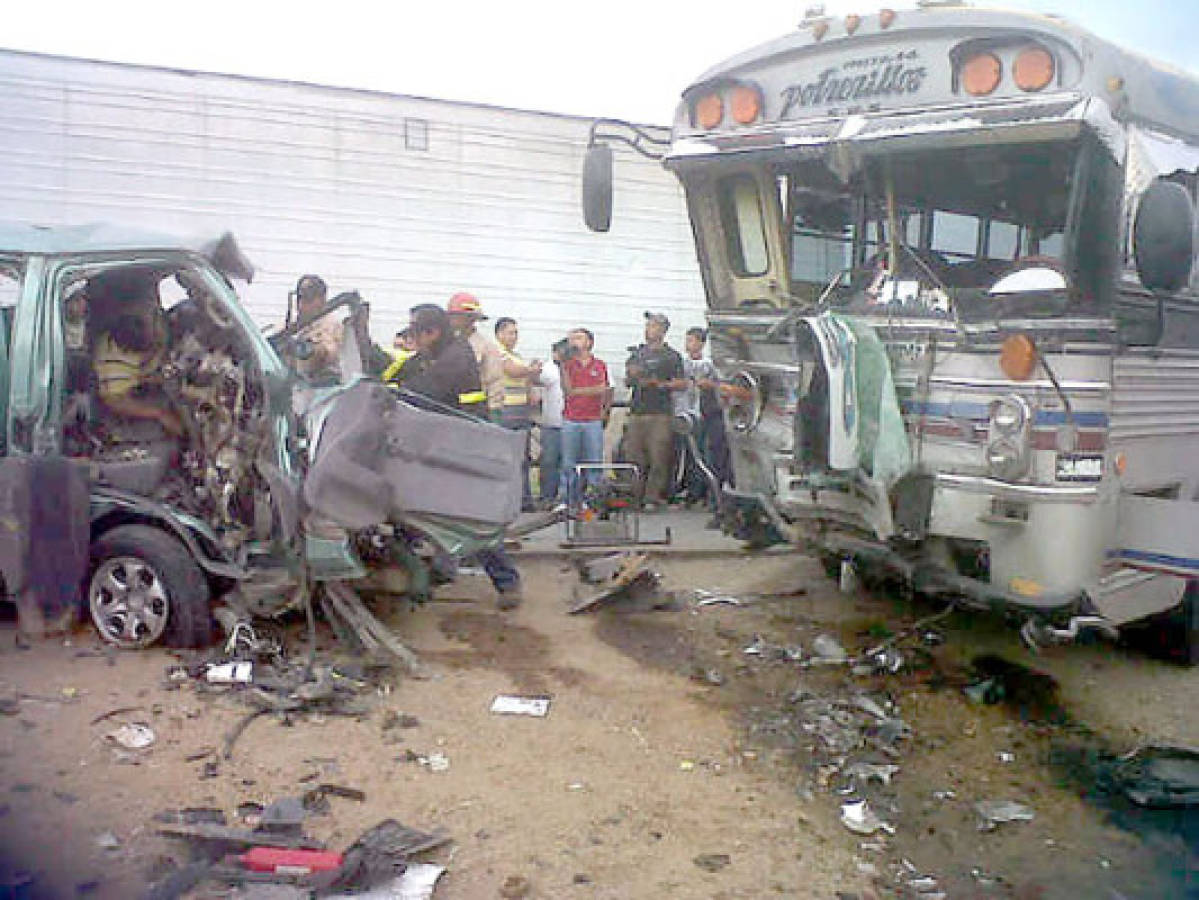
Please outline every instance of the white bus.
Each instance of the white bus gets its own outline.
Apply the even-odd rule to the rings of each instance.
[[[726,378],[736,486],[726,497],[725,521],[742,536],[799,543],[872,572],[887,570],[924,592],[1019,615],[1028,640],[1068,639],[1089,626],[1104,629],[1179,605],[1186,613],[1184,650],[1199,660],[1199,614],[1191,579],[1199,576],[1199,309],[1195,206],[1199,172],[1199,81],[1111,45],[1057,18],[961,7],[807,19],[798,31],[709,69],[685,91],[661,157],[685,188],[705,289],[714,355]],[[612,212],[611,141],[635,135],[612,123],[596,123],[584,170],[584,213],[592,230],[605,230]]]

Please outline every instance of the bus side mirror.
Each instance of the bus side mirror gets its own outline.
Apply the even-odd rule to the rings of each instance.
[[[1136,266],[1142,285],[1152,291],[1172,293],[1184,287],[1189,281],[1195,250],[1195,213],[1189,194],[1181,184],[1158,178],[1142,195],[1134,224],[1133,247]]]
[[[584,161],[582,184],[582,196],[584,220],[589,230],[596,232],[609,232],[611,221],[613,185],[612,186],[613,156],[611,146],[596,142],[588,147]]]

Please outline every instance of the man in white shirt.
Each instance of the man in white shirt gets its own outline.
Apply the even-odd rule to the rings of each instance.
[[[559,367],[569,342],[564,338],[552,346],[552,363],[541,369],[537,382],[541,395],[541,402],[538,420],[540,427],[540,472],[539,501],[543,507],[550,508],[557,502],[561,480],[562,430],[564,403],[564,395]]]

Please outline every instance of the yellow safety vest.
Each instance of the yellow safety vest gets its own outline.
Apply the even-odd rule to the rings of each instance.
[[[530,402],[529,386],[527,377],[514,378],[504,373],[502,383],[502,404],[503,408],[522,407],[528,407]],[[505,360],[514,362],[523,366],[526,362],[514,352],[505,349],[501,346],[500,351]]]

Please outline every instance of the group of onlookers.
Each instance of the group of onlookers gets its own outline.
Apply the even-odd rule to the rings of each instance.
[[[605,460],[605,431],[613,405],[613,386],[606,363],[594,354],[595,336],[588,328],[576,327],[551,346],[549,362],[525,358],[517,349],[519,331],[516,321],[506,316],[494,320],[494,340],[478,327],[487,318],[475,296],[459,292],[450,299],[446,312],[452,327],[473,349],[490,419],[504,427],[527,431],[538,425],[540,441],[538,490],[534,497],[526,459],[523,494],[525,509],[581,502],[583,487],[599,479]],[[720,410],[718,373],[711,360],[703,356],[706,334],[702,327],[688,330],[684,356],[665,343],[670,321],[663,313],[645,313],[645,342],[632,349],[625,368],[625,382],[631,391],[625,434],[611,457],[637,466],[642,478],[638,493],[645,509],[654,509],[677,497],[692,503],[706,498],[714,504],[709,481],[693,458],[679,454],[681,417],[694,437],[704,463],[720,485],[731,481],[722,415]],[[410,336],[407,331],[397,334],[397,351],[401,353]],[[678,459],[689,460],[685,472],[679,472]]]
[[[396,334],[390,363],[381,373],[384,380],[488,419],[503,427],[530,433],[536,425],[540,440],[537,492],[533,493],[527,452],[522,477],[522,505],[526,510],[582,501],[585,485],[598,482],[605,459],[605,431],[613,407],[613,383],[604,360],[594,355],[595,335],[586,327],[576,327],[551,345],[548,361],[523,356],[518,349],[519,325],[512,317],[498,317],[487,330],[479,326],[489,320],[476,296],[457,292],[444,307],[425,303],[411,309],[409,326]],[[623,437],[608,456],[611,460],[635,464],[640,474],[637,497],[648,511],[674,500],[715,502],[708,479],[691,455],[678,452],[688,429],[707,468],[718,484],[731,483],[728,450],[719,400],[719,377],[713,362],[703,354],[707,336],[703,328],[688,329],[683,355],[665,342],[671,321],[662,313],[645,312],[644,342],[631,348],[624,374],[630,397]],[[320,321],[311,328],[314,353],[307,367],[325,366],[336,357],[339,329]],[[323,281],[307,275],[297,287],[302,311],[317,299],[310,287],[319,287],[319,304],[324,302]]]

